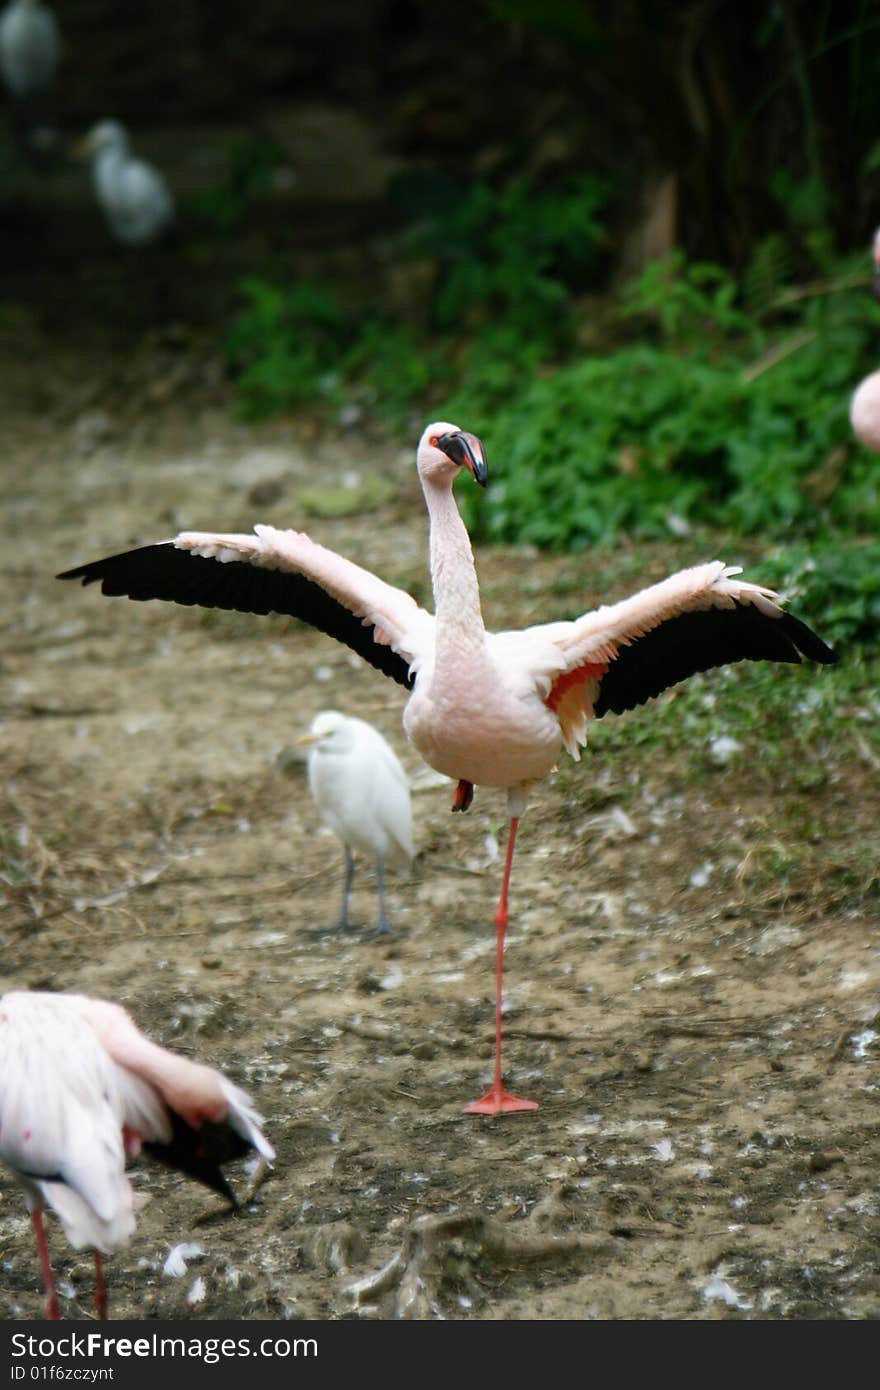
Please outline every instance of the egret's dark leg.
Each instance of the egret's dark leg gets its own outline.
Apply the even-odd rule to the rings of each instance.
[[[95,1293],[94,1298],[96,1313],[99,1320],[106,1320],[108,1311],[108,1296],[103,1269],[103,1263],[101,1253],[95,1248],[94,1253],[95,1277]]]
[[[496,951],[495,1050],[493,1085],[484,1096],[465,1107],[465,1113],[496,1115],[502,1113],[537,1110],[538,1103],[512,1096],[503,1089],[501,1067],[502,1029],[502,990],[504,939],[508,918],[508,895],[518,818],[511,817],[505,865],[500,895],[494,918],[496,933]]]
[[[344,848],[345,862],[345,869],[342,902],[337,927],[338,931],[345,931],[349,929],[348,912],[349,897],[354,873],[354,859],[350,849],[346,844]]]
[[[376,927],[371,936],[385,935],[394,935],[387,913],[384,889],[384,867],[382,857],[377,854],[375,863],[376,887],[379,906],[379,913]]]
[[[45,1234],[42,1221],[41,1211],[37,1209],[31,1213],[43,1276],[46,1299],[46,1310],[45,1315],[48,1320],[60,1320],[60,1314]]]

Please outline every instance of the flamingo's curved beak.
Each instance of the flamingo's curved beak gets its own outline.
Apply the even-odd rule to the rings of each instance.
[[[487,483],[488,473],[483,445],[479,438],[472,433],[461,431],[452,431],[442,436],[437,442],[439,448],[457,465],[466,467],[479,485],[485,487]]]

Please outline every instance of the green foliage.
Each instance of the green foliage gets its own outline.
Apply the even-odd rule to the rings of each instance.
[[[433,345],[418,342],[412,330],[374,309],[345,316],[332,292],[308,283],[285,288],[252,276],[239,287],[245,304],[227,338],[226,351],[237,380],[239,408],[245,416],[258,417],[312,398],[338,404],[343,398],[362,400],[397,422],[418,399],[465,379],[470,385],[474,403],[483,412],[515,387],[543,361],[570,346],[575,319],[572,286],[582,284],[594,268],[603,232],[597,216],[605,195],[599,181],[581,175],[559,190],[541,194],[520,178],[498,194],[482,181],[463,189],[448,185],[438,202],[436,185],[408,184],[399,199],[423,214],[408,239],[408,255],[418,258],[430,257],[438,264],[437,289],[428,313],[436,336]]]
[[[667,257],[650,262],[639,277],[624,288],[621,301],[621,313],[625,318],[642,315],[656,320],[662,338],[688,346],[704,343],[708,335],[737,334],[757,336],[757,324],[737,305],[738,287],[733,277],[719,266],[702,263],[688,263],[683,252],[677,250]]]
[[[516,179],[498,194],[481,181],[451,198],[442,216],[429,221],[413,243],[418,252],[435,256],[440,266],[439,285],[433,307],[434,321],[441,330],[479,329],[500,320],[525,341],[541,340],[546,347],[555,346],[569,325],[571,288],[583,283],[594,269],[604,233],[598,215],[606,198],[604,184],[590,176],[579,176],[560,190],[538,193],[526,179]]]
[[[526,26],[561,38],[579,45],[593,45],[602,37],[602,29],[589,7],[583,4],[583,0],[491,0],[491,7],[499,19],[508,23]]]
[[[761,315],[770,310],[776,297],[791,278],[792,270],[792,259],[787,239],[780,233],[775,233],[755,243],[743,276],[743,298],[748,313]]]
[[[876,642],[880,629],[880,540],[859,540],[849,536],[839,536],[830,541],[826,538],[814,546],[797,545],[784,548],[769,557],[761,572],[767,582],[780,588],[805,617],[821,620],[823,635],[831,642],[846,647],[855,642]]]
[[[779,169],[771,176],[771,190],[782,206],[793,224],[806,229],[818,229],[826,226],[828,210],[828,189],[822,180],[815,175],[797,178],[788,169]]]
[[[249,137],[245,137],[234,142],[228,150],[224,175],[217,185],[199,194],[191,200],[192,213],[211,231],[227,234],[234,232],[241,226],[254,202],[269,191],[275,171],[285,158],[282,150],[271,140]]]
[[[239,287],[245,304],[226,340],[226,352],[237,377],[239,411],[247,417],[260,417],[315,398],[332,398],[339,359],[346,349],[346,320],[332,295],[320,287],[308,284],[282,288],[252,276]]]
[[[688,263],[681,252],[650,264],[611,307],[603,353],[578,351],[578,288],[588,281],[601,241],[599,187],[580,179],[553,195],[537,193],[519,180],[499,194],[478,183],[462,194],[446,187],[439,208],[426,202],[407,242],[411,255],[431,259],[440,269],[422,333],[368,306],[356,314],[344,312],[330,291],[310,284],[279,288],[253,277],[242,285],[244,305],[226,343],[244,413],[257,415],[306,403],[335,409],[356,404],[397,427],[432,414],[467,422],[487,441],[492,486],[458,491],[468,525],[482,539],[577,551],[620,534],[657,539],[704,525],[810,544],[779,577],[832,639],[867,641],[880,629],[880,559],[876,543],[822,545],[826,535],[851,536],[880,531],[880,472],[875,458],[853,440],[847,416],[853,386],[876,364],[877,306],[838,262],[835,281],[791,289],[789,244],[780,234],[757,244],[741,284],[715,264]]]
[[[772,333],[737,307],[724,273],[679,277],[670,282],[670,305],[664,301],[662,271],[653,266],[625,298],[625,313],[649,313],[656,341],[576,361],[538,379],[496,414],[489,439],[496,462],[493,487],[470,504],[469,522],[486,538],[568,548],[591,544],[620,528],[638,535],[663,535],[671,514],[688,522],[722,524],[743,533],[785,534],[794,525],[806,536],[828,525],[875,528],[880,522],[880,481],[875,461],[853,442],[847,422],[848,397],[870,359],[876,309],[861,291],[853,291],[807,299],[794,328],[785,320]]]
[[[349,393],[358,396],[373,409],[380,407],[385,418],[395,422],[405,417],[413,402],[425,397],[434,382],[444,380],[444,365],[432,353],[421,346],[410,329],[373,315],[363,319],[352,346],[339,363],[340,374],[347,381]]]

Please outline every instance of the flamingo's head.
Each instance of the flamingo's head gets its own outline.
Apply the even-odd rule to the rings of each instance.
[[[421,437],[417,452],[417,464],[420,477],[426,481],[451,483],[462,467],[466,467],[481,487],[486,485],[488,475],[484,449],[480,439],[474,434],[461,430],[455,425],[442,421],[429,424]]]

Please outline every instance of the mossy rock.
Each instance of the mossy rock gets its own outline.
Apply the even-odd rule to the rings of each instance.
[[[329,519],[359,514],[375,510],[391,499],[394,491],[394,482],[380,475],[370,475],[354,486],[329,486],[306,489],[299,494],[299,503],[308,516]]]

